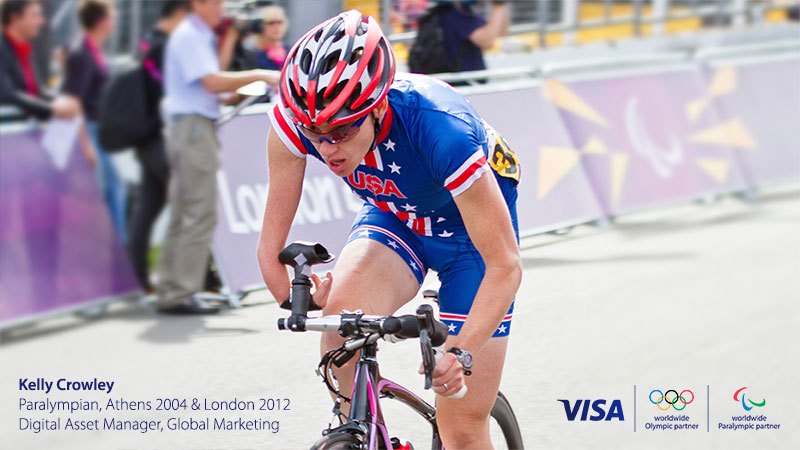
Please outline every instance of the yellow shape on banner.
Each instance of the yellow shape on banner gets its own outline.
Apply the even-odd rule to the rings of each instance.
[[[715,127],[694,134],[689,138],[689,142],[715,144],[736,148],[745,149],[755,149],[757,145],[751,136],[748,130],[742,121],[738,119],[732,119],[724,123]]]
[[[709,96],[713,98],[729,94],[735,91],[737,87],[737,76],[735,68],[730,66],[721,68],[716,71],[711,83],[709,90]]]
[[[708,93],[703,98],[687,103],[686,108],[686,113],[692,124],[698,120],[709,104],[711,99],[729,94],[735,91],[737,87],[737,76],[735,68],[731,67],[725,67],[717,70],[710,84]]]
[[[696,122],[700,117],[705,109],[708,103],[708,98],[702,98],[702,99],[689,102],[686,106],[686,112],[687,116],[692,123]]]
[[[607,149],[604,143],[600,139],[595,136],[590,139],[583,147],[583,152],[590,154],[607,154]]]
[[[549,79],[544,82],[542,89],[542,96],[560,108],[571,112],[581,117],[604,127],[609,126],[605,119],[571,90],[565,85],[554,79]]]
[[[545,146],[540,148],[539,155],[539,174],[538,199],[544,198],[549,192],[579,161],[579,151],[569,148],[549,147]]]
[[[615,153],[611,155],[611,170],[612,192],[612,202],[615,207],[620,199],[629,161],[629,156],[622,153]]]
[[[696,158],[696,162],[700,168],[704,170],[708,175],[716,181],[721,184],[726,182],[729,168],[729,163],[726,159],[714,158]]]

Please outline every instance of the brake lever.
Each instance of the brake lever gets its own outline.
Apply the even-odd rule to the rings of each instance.
[[[419,337],[423,362],[423,366],[425,378],[425,382],[424,389],[430,389],[432,386],[432,376],[436,364],[435,355],[427,329],[421,329]]]

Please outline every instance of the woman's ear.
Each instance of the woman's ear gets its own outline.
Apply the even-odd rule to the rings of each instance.
[[[388,97],[384,97],[384,99],[375,107],[374,112],[375,112],[378,119],[382,119],[388,107]]]

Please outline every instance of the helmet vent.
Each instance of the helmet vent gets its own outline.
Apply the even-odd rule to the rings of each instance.
[[[362,87],[361,84],[357,84],[354,88],[352,93],[348,98],[345,104],[346,107],[350,108],[350,107],[355,100],[359,97],[362,91]]]
[[[365,22],[361,22],[358,27],[356,34],[358,36],[365,34],[368,30],[368,24]]]
[[[335,68],[339,59],[341,54],[341,50],[337,50],[330,54],[325,58],[324,63],[322,67],[322,73],[325,74],[329,72]]]
[[[345,31],[343,30],[338,30],[334,36],[333,41],[334,42],[336,42],[342,39],[345,35]]]
[[[306,106],[305,97],[298,92],[294,83],[295,82],[290,82],[289,84],[292,96],[297,103],[299,103],[304,109]],[[301,91],[302,93],[302,88]]]
[[[317,42],[319,42],[322,35],[323,29],[324,28],[320,28],[315,34],[314,36],[314,40]]]
[[[361,57],[363,55],[364,51],[363,47],[360,47],[352,52],[350,57],[349,64],[355,64]]]
[[[369,62],[367,69],[370,78],[374,76],[377,70],[379,56],[379,52],[375,52]]]
[[[304,49],[301,57],[300,64],[300,68],[303,72],[307,74],[310,72],[310,68],[313,56],[309,49]]]

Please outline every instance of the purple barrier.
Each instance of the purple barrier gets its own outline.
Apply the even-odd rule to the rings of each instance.
[[[542,98],[540,88],[527,88],[512,91],[470,95],[469,99],[483,118],[495,128],[507,141],[520,160],[521,174],[519,188],[518,211],[520,231],[522,235],[551,230],[564,226],[590,221],[604,216],[580,163],[581,158],[597,149],[574,147],[554,106]]]
[[[55,311],[72,309],[88,303],[138,291],[139,287],[128,262],[127,255],[117,239],[108,211],[97,187],[94,175],[79,150],[72,151],[67,167],[63,171],[56,168],[40,143],[41,133],[37,131],[15,134],[0,134],[0,324],[7,325]]]
[[[730,128],[729,135],[730,145],[738,151],[748,177],[758,185],[775,182],[800,179],[800,85],[800,59],[793,59],[753,63],[729,63],[721,62],[706,69],[709,82],[709,91],[705,98],[698,100],[695,113],[698,118],[708,112],[709,102],[715,105],[725,124]]]
[[[221,127],[219,135],[222,148],[222,166],[217,175],[219,188],[218,223],[214,237],[214,253],[227,286],[233,293],[263,285],[256,257],[256,249],[267,197],[268,177],[266,151],[266,138],[270,123],[265,114],[238,117]],[[323,164],[309,158],[299,207],[287,243],[297,240],[318,241],[337,256],[344,245],[353,220],[362,203],[339,178],[332,174]],[[333,266],[329,265],[320,266],[320,272]]]
[[[543,84],[543,96],[558,107],[575,146],[585,150],[586,154],[581,160],[602,206],[610,215],[689,199],[708,194],[747,189],[747,185],[737,154],[730,147],[729,133],[735,128],[720,121],[712,109],[691,121],[693,102],[706,96],[707,88],[700,70],[686,69],[666,72],[569,82],[565,84],[552,78]]]

